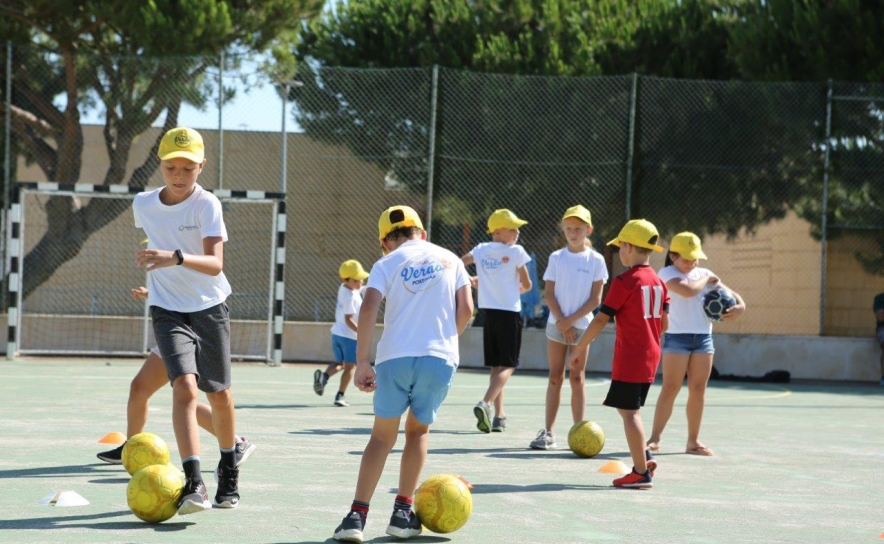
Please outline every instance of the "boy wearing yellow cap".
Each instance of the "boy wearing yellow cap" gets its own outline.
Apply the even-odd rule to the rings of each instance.
[[[545,300],[549,309],[549,316],[546,328],[549,377],[545,400],[545,425],[529,445],[531,449],[547,450],[557,448],[554,429],[560,402],[569,347],[577,343],[593,319],[593,311],[600,305],[603,287],[608,278],[607,266],[602,255],[593,249],[589,237],[593,230],[591,214],[583,205],[575,205],[566,210],[561,221],[561,228],[566,240],[566,246],[551,253],[543,279],[545,283]],[[573,423],[585,420],[585,370],[588,352],[585,348],[583,359],[575,366],[570,366],[571,408]]]
[[[662,333],[667,329],[669,297],[664,283],[649,265],[651,251],[662,252],[663,248],[656,244],[659,236],[655,225],[643,219],[630,220],[621,230],[618,236],[607,244],[619,247],[620,262],[628,269],[613,280],[599,312],[571,354],[570,362],[573,366],[584,356],[581,352],[599,335],[611,318],[615,318],[616,332],[611,384],[603,404],[616,408],[623,419],[625,432],[633,463],[632,472],[613,481],[614,487],[637,488],[652,488],[652,477],[657,464],[645,447],[645,436],[640,411],[645,402],[651,384],[654,380],[660,358]]]
[[[478,292],[478,307],[484,311],[483,335],[484,365],[490,368],[489,386],[483,398],[473,409],[478,429],[485,433],[506,431],[503,388],[519,363],[522,332],[521,303],[520,295],[533,287],[526,264],[532,259],[518,243],[519,229],[527,223],[508,209],[498,209],[491,214],[487,222],[487,232],[492,235],[492,242],[479,244],[461,258],[465,265],[476,264]],[[494,407],[494,419],[490,418],[492,402]]]
[[[659,271],[658,275],[665,282],[671,296],[670,313],[670,325],[664,336],[662,349],[663,383],[655,409],[653,428],[647,444],[650,451],[659,451],[662,433],[671,415],[675,401],[686,375],[688,383],[688,396],[686,410],[688,429],[686,453],[704,456],[712,456],[714,451],[698,441],[705,401],[705,393],[713,362],[714,347],[712,335],[712,324],[703,311],[703,300],[707,291],[724,286],[711,270],[699,266],[699,261],[708,259],[702,249],[700,237],[691,232],[680,232],[672,238],[666,260],[670,264]],[[730,290],[738,304],[728,309],[722,318],[726,320],[737,319],[745,309],[745,303],[739,294]]]
[[[372,392],[375,416],[371,437],[362,457],[354,498],[349,512],[335,531],[333,537],[338,541],[362,542],[370,501],[381,477],[386,460],[397,439],[402,415],[408,411],[405,427],[405,441],[400,464],[399,489],[386,533],[397,538],[408,538],[421,534],[421,524],[412,510],[413,498],[427,454],[429,428],[448,392],[459,361],[458,337],[471,318],[473,309],[469,277],[461,261],[451,252],[427,241],[421,220],[412,207],[393,206],[382,213],[379,219],[379,238],[384,256],[372,266],[357,323],[357,363],[354,383],[361,391]],[[373,369],[369,359],[377,316],[382,300],[386,300],[383,332],[377,347],[376,362]]]
[[[338,290],[334,324],[331,329],[334,362],[329,364],[324,372],[318,369],[314,372],[314,392],[321,396],[330,377],[343,368],[339,389],[334,400],[336,406],[345,407],[350,405],[345,398],[345,392],[352,378],[356,365],[357,327],[356,319],[359,313],[362,302],[362,283],[369,275],[357,260],[350,259],[342,263],[339,268],[339,276],[341,284]]]
[[[173,425],[186,479],[178,511],[179,515],[196,513],[211,507],[234,508],[239,504],[238,477],[235,455],[235,418],[231,384],[229,312],[225,301],[232,291],[223,271],[223,248],[227,235],[220,201],[196,182],[206,163],[203,141],[199,133],[189,128],[179,127],[166,132],[159,144],[158,155],[165,187],[136,195],[133,206],[136,227],[143,228],[149,240],[147,248],[136,252],[136,264],[147,269],[148,297],[155,338],[173,389]],[[221,453],[218,469],[218,488],[212,504],[200,471],[200,444],[196,413],[199,390],[204,391],[211,405],[213,425]]]

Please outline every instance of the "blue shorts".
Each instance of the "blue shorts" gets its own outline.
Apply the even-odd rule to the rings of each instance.
[[[377,388],[374,393],[374,412],[377,417],[386,418],[400,417],[410,407],[415,417],[422,423],[428,425],[434,423],[438,410],[448,393],[452,383],[456,368],[443,358],[430,356],[406,357],[387,360],[375,365]]]
[[[688,333],[680,334],[676,334],[664,333],[662,353],[676,353],[680,354],[703,353],[714,354],[714,347],[712,334],[692,334]]]
[[[332,346],[335,362],[340,363],[355,363],[357,358],[356,354],[357,350],[357,341],[354,339],[344,337],[332,334]]]

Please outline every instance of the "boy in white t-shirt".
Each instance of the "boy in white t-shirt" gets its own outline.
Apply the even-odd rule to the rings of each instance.
[[[479,244],[461,258],[465,265],[476,264],[478,292],[478,307],[484,311],[483,337],[484,355],[484,365],[490,368],[489,386],[483,398],[473,409],[478,429],[485,433],[506,431],[506,417],[503,400],[503,388],[519,363],[522,331],[521,304],[520,294],[531,290],[532,284],[526,265],[531,259],[522,246],[517,244],[520,228],[528,223],[507,209],[498,209],[489,216],[487,232],[492,235],[493,242]],[[491,403],[493,403],[495,415],[491,420]]]
[[[340,541],[361,542],[370,502],[383,471],[386,460],[397,439],[402,414],[408,411],[405,427],[405,443],[401,457],[398,495],[386,533],[397,538],[407,538],[421,534],[421,524],[412,510],[413,498],[427,454],[429,428],[449,390],[459,361],[458,338],[472,316],[473,307],[470,289],[470,279],[460,259],[449,251],[426,241],[426,233],[416,212],[408,206],[393,206],[382,213],[379,220],[379,238],[384,256],[372,266],[358,320],[356,385],[361,391],[374,392],[374,423],[370,440],[363,453],[354,498],[349,512],[335,531],[333,538]],[[370,354],[377,315],[382,299],[386,300],[383,333],[377,347],[375,368],[370,365]]]
[[[533,449],[547,450],[556,448],[554,426],[561,399],[561,390],[564,380],[568,350],[578,342],[592,320],[594,311],[601,303],[603,287],[608,278],[608,271],[603,256],[591,248],[589,237],[593,230],[590,212],[580,204],[567,209],[563,216],[561,226],[567,245],[551,254],[543,278],[545,282],[545,300],[550,311],[546,329],[549,378],[545,402],[545,426],[528,446]],[[571,410],[574,424],[584,420],[585,406],[585,371],[589,347],[578,362],[569,368],[569,379],[571,387]]]
[[[343,407],[350,406],[344,396],[355,370],[357,339],[357,325],[356,321],[362,302],[362,290],[363,282],[369,275],[357,260],[350,259],[341,264],[339,268],[340,286],[338,290],[334,324],[331,329],[334,362],[329,364],[324,372],[318,369],[314,372],[314,392],[321,396],[330,377],[343,368],[339,389],[334,400],[334,405]]]
[[[206,164],[203,141],[199,133],[189,128],[179,127],[166,132],[157,150],[165,187],[135,195],[133,206],[136,227],[143,229],[149,241],[147,248],[136,252],[136,265],[147,269],[148,297],[155,338],[173,388],[173,425],[185,476],[185,485],[179,504],[178,515],[197,513],[211,507],[236,508],[239,502],[235,441],[235,414],[231,389],[230,334],[229,310],[225,302],[232,290],[223,272],[223,248],[227,235],[220,200],[195,182]],[[213,426],[221,452],[221,459],[217,469],[218,487],[213,504],[208,501],[208,493],[200,471],[200,443],[196,413],[199,390],[204,391],[212,407]]]

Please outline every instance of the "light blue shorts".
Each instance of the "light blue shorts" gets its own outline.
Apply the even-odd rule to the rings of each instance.
[[[546,327],[545,334],[548,339],[561,344],[567,344],[561,331],[557,328],[556,324],[548,322]],[[575,341],[571,345],[576,345],[587,329],[580,329],[573,327],[571,329],[575,334]]]
[[[348,338],[332,334],[332,345],[334,356],[334,360],[338,363],[356,363],[357,341],[354,339]]]
[[[394,358],[375,365],[377,388],[374,393],[374,412],[377,417],[386,418],[400,417],[409,408],[420,422],[427,425],[434,423],[439,408],[449,392],[456,369],[444,359],[431,356]]]
[[[681,354],[702,353],[714,354],[715,349],[713,343],[712,334],[689,334],[691,333],[676,334],[664,333],[662,353],[677,353]]]

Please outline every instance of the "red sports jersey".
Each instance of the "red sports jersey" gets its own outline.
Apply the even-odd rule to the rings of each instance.
[[[662,312],[668,311],[669,297],[665,284],[649,265],[638,265],[631,268],[614,279],[600,311],[615,318],[616,333],[612,374],[613,380],[635,383],[650,383],[654,381],[661,354]]]

